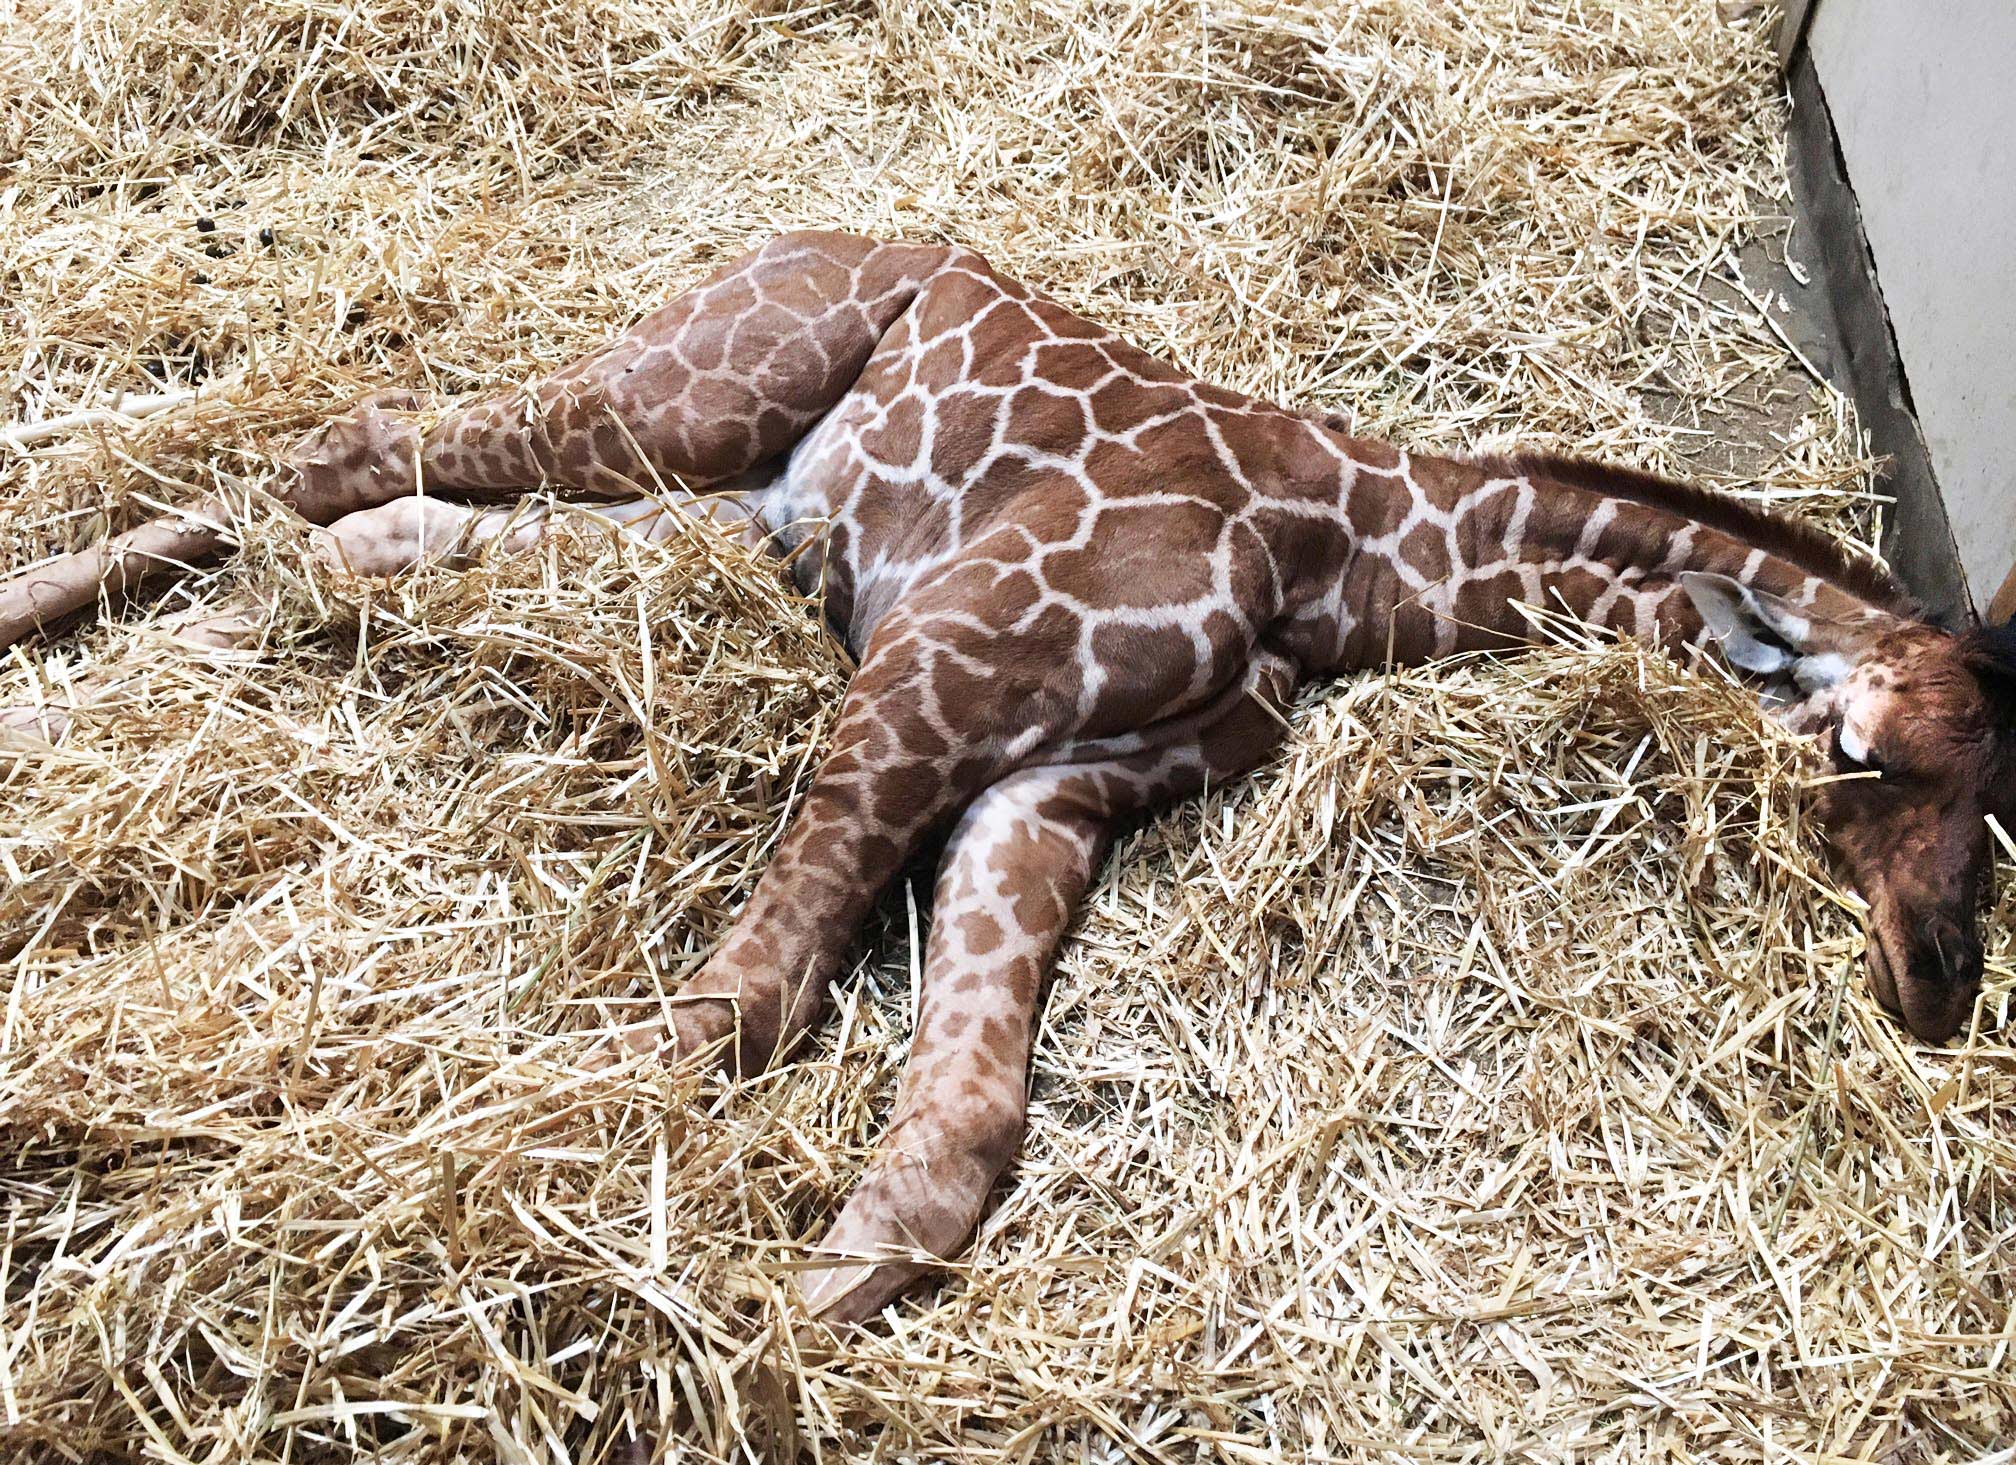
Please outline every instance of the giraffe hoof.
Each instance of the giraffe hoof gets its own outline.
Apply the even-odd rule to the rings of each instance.
[[[354,405],[351,410],[309,433],[286,455],[286,465],[293,471],[294,483],[282,495],[289,505],[315,524],[327,524],[345,515],[416,493],[423,433],[418,423],[403,415],[408,409],[383,399],[411,400],[412,393],[380,394]]]
[[[624,1057],[637,1056],[663,1056],[671,1036],[663,1020],[655,1018],[646,1023],[619,1031],[618,1042]]]
[[[663,1055],[666,1045],[666,1031],[662,1021],[654,1019],[647,1023],[617,1030],[612,1034],[598,1036],[579,1060],[579,1067],[590,1072],[603,1072],[627,1066],[638,1058]]]
[[[466,563],[466,540],[474,512],[446,501],[410,494],[374,508],[344,515],[331,525],[310,530],[310,554],[328,571],[366,578],[393,578],[428,563]]]
[[[51,745],[59,743],[69,730],[72,720],[68,712],[55,707],[12,706],[0,708],[0,733],[11,733],[23,740]]]

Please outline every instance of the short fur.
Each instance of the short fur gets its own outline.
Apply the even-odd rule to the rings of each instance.
[[[2016,728],[2016,618],[1998,625],[1980,625],[1963,632],[1960,636],[1963,659],[1979,679],[1999,722],[2006,728]]]
[[[1843,589],[1891,613],[1913,619],[1923,619],[1922,607],[1884,567],[1811,525],[1766,510],[1716,490],[1669,479],[1634,468],[1539,453],[1523,453],[1483,460],[1488,471],[1552,481],[1569,487],[1665,510],[1757,547],[1809,573],[1826,578]]]

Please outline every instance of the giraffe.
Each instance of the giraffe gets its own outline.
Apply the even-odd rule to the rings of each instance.
[[[1348,421],[1292,412],[1198,381],[997,271],[968,249],[803,231],[768,242],[544,381],[440,414],[410,395],[375,396],[310,435],[292,455],[282,493],[323,531],[317,549],[374,575],[534,541],[551,518],[484,502],[544,485],[588,499],[627,532],[662,533],[668,501],[782,557],[859,659],[822,764],[728,936],[653,1018],[620,1034],[634,1052],[748,1072],[781,1059],[810,1027],[869,907],[930,834],[951,827],[937,880],[913,1044],[885,1139],[818,1250],[804,1303],[827,1322],[865,1321],[967,1238],[1023,1133],[1032,1024],[1041,986],[1121,819],[1250,771],[1278,746],[1298,686],[1352,669],[1518,645],[1530,636],[1520,603],[1544,603],[1681,654],[1712,645],[1785,725],[1816,740],[1840,777],[1820,788],[1820,813],[1845,872],[1868,902],[1867,978],[1875,998],[1925,1041],[1944,1041],[1969,1021],[1983,969],[1976,910],[1992,862],[1984,816],[2016,813],[2016,628],[1937,629],[1883,570],[1814,531],[1710,492],[1618,468],[1539,457],[1470,461],[1419,454],[1350,435]],[[224,505],[203,504],[0,584],[0,646],[219,545]],[[198,644],[232,644],[228,616],[187,628]]]

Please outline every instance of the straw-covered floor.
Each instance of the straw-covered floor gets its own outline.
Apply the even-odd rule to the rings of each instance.
[[[638,0],[19,0],[0,32],[0,427],[193,387],[194,404],[0,447],[0,566],[17,567],[206,489],[244,485],[246,552],[162,610],[254,598],[269,630],[256,652],[177,650],[143,609],[0,661],[0,702],[62,701],[87,668],[118,683],[57,749],[0,750],[0,1443],[12,1460],[604,1462],[646,1446],[678,1460],[1975,1459],[2016,1441],[2016,1081],[2006,892],[1979,1026],[1962,1046],[1921,1048],[1864,995],[1855,908],[1825,878],[1796,751],[1727,686],[1563,627],[1533,656],[1358,679],[1306,698],[1272,767],[1124,839],[1048,994],[1026,1151],[961,1266],[834,1350],[793,1340],[791,1271],[864,1164],[905,1047],[923,886],[894,894],[816,1046],[746,1084],[583,1062],[595,1032],[641,1014],[723,931],[816,755],[845,670],[769,569],[704,534],[654,549],[584,530],[538,554],[389,586],[319,577],[260,487],[288,441],[367,386],[466,392],[550,369],[769,231],[818,223],[964,242],[1203,375],[1439,449],[1538,442],[1671,469],[1742,437],[1746,489],[1866,535],[1875,519],[1854,423],[1725,280],[1736,250],[1783,195],[1779,86],[1763,43],[1701,0],[1396,0],[1352,5],[1156,0],[654,5]],[[1775,437],[1724,407],[1791,382]]]

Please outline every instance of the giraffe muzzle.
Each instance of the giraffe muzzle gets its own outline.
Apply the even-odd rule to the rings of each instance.
[[[1963,923],[1939,914],[1910,923],[1883,921],[1893,935],[1874,930],[1868,947],[1869,983],[1880,1005],[1902,1020],[1915,1037],[1927,1042],[1944,1043],[1965,1027],[1980,988],[1983,968],[1981,939]]]

